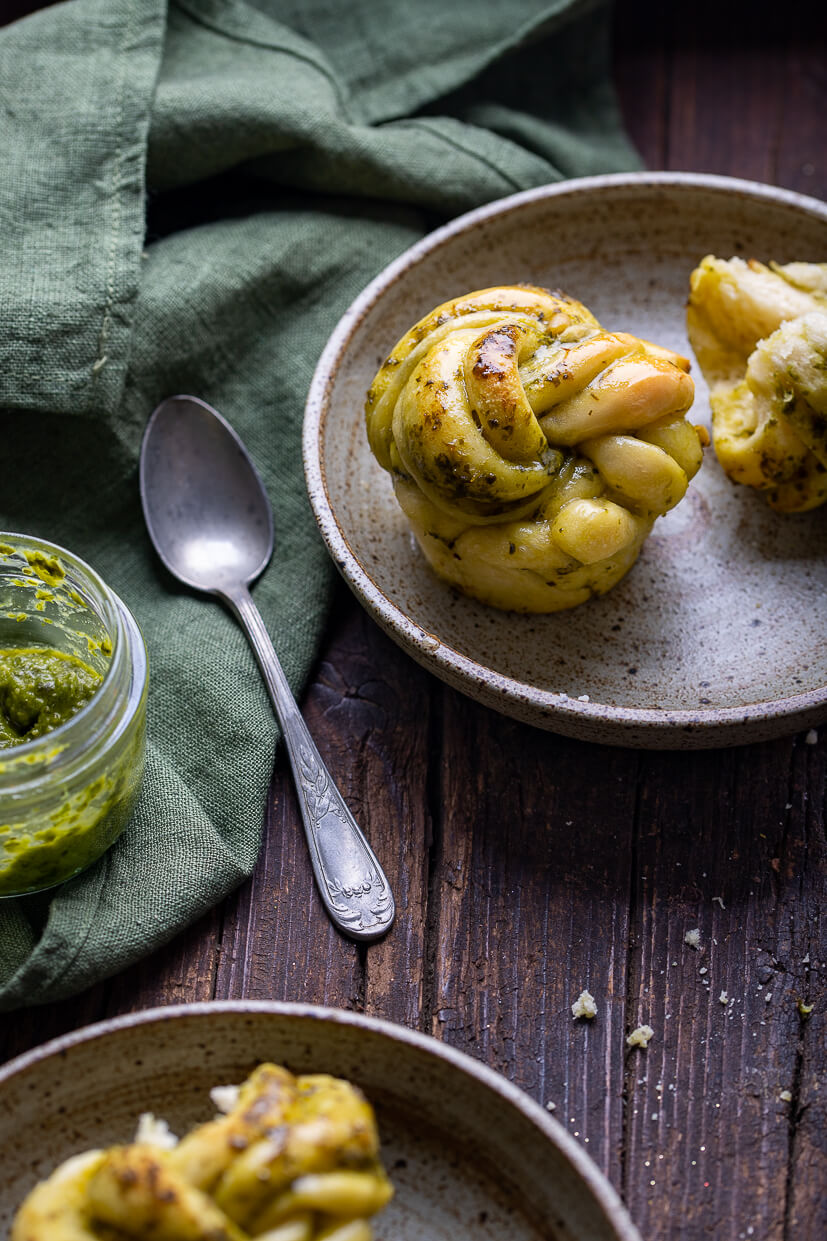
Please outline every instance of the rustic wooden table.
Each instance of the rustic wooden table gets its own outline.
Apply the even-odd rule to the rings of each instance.
[[[158,1004],[238,996],[303,1001],[362,1010],[428,1032],[496,1068],[544,1104],[553,1100],[557,1115],[620,1190],[645,1238],[803,1240],[827,1237],[827,927],[819,907],[826,887],[825,805],[827,726],[815,742],[801,735],[749,747],[691,754],[639,752],[577,743],[518,724],[472,703],[422,671],[380,632],[343,588],[321,661],[303,702],[307,719],[338,781],[385,863],[399,900],[398,922],[388,940],[365,950],[333,933],[315,895],[292,790],[284,770],[275,781],[263,854],[252,880],[163,951],[72,1001],[5,1019],[0,1034],[0,1060],[89,1021]],[[743,3],[677,7],[621,0],[616,18],[616,78],[628,127],[648,167],[726,172],[827,198],[825,40],[792,6],[778,6],[768,19]],[[584,986],[596,997],[600,1013],[592,1023],[573,1022],[569,1006]],[[648,1051],[627,1050],[624,1036],[642,1020],[656,1030]],[[698,951],[683,941],[693,927],[701,931]],[[814,1005],[810,1017],[800,1016],[799,1001]]]

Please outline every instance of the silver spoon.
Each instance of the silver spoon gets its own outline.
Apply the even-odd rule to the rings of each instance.
[[[272,511],[263,485],[238,435],[213,408],[191,395],[166,398],[153,413],[145,430],[140,459],[140,491],[148,532],[161,561],[176,578],[195,589],[214,594],[228,605],[247,635],[264,678],[283,733],[296,786],[313,869],[322,899],[334,924],[348,937],[361,941],[377,940],[388,930],[395,916],[394,900],[384,872],[329,775],[301,715],[248,587],[264,571],[273,551]]]

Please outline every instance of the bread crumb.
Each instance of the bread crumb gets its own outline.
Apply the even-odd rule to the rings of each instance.
[[[647,1048],[649,1042],[654,1035],[654,1031],[651,1026],[645,1024],[639,1026],[629,1034],[626,1040],[627,1045],[631,1047],[636,1047]]]
[[[556,1111],[556,1104],[552,1101],[548,1101],[545,1106],[547,1111],[552,1112]]]
[[[583,990],[576,1001],[571,1007],[572,1014],[575,1019],[581,1018],[592,1019],[596,1016],[598,1010],[594,998],[587,990]]]
[[[134,1142],[149,1145],[162,1149],[171,1150],[177,1145],[178,1139],[171,1131],[166,1121],[158,1118],[152,1112],[145,1112],[140,1114]]]
[[[779,1100],[786,1102],[792,1102],[792,1093],[788,1090],[782,1090],[779,1095]]]
[[[805,736],[805,743],[808,745],[816,745],[818,741],[818,732],[814,729],[810,729]]]
[[[578,696],[578,701],[585,702],[589,702],[591,697],[587,694],[583,694]]]
[[[684,939],[685,943],[692,948],[697,950],[700,945],[700,928],[696,928],[686,932]]]
[[[719,1001],[722,1005],[726,1006],[728,1003],[728,994],[726,990],[722,990],[719,996]]]
[[[227,1086],[219,1086],[213,1087],[210,1091],[210,1098],[219,1113],[228,1114],[234,1109],[238,1102],[240,1090],[239,1085],[229,1085]]]

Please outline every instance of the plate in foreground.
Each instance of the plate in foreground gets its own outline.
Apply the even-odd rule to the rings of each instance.
[[[384,1164],[397,1190],[391,1204],[376,1220],[376,1237],[405,1241],[480,1241],[503,1237],[521,1241],[641,1241],[617,1195],[573,1137],[543,1109],[505,1079],[465,1055],[419,1033],[355,1013],[310,1006],[240,1001],[163,1008],[117,1018],[66,1036],[22,1056],[0,1070],[4,1107],[0,1125],[0,1147],[4,1152],[0,1185],[0,1226],[9,1226],[15,1209],[32,1186],[65,1159],[84,1150],[132,1141],[138,1115],[148,1110],[167,1121],[175,1134],[212,1118],[211,1087],[241,1082],[256,1064],[267,1060],[286,1065],[293,1072],[322,1072],[349,1079],[360,1086],[376,1109]]]

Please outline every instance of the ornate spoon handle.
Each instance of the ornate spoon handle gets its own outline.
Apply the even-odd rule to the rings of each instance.
[[[376,857],[326,769],[290,689],[262,619],[248,591],[242,587],[222,595],[238,619],[251,644],[283,732],[298,795],[311,861],[318,888],[331,920],[347,937],[367,943],[386,934],[395,917],[395,904],[389,883]]]

